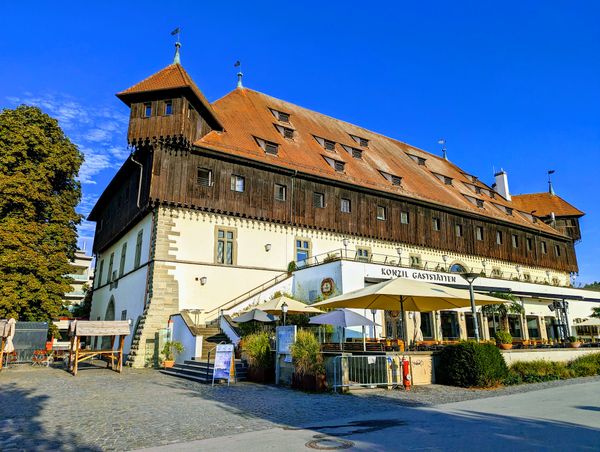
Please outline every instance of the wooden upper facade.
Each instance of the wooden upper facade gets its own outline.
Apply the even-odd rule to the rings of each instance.
[[[128,90],[118,95],[132,107],[128,141],[136,147],[135,157],[144,166],[140,207],[137,207],[139,167],[128,160],[107,188],[90,215],[90,220],[98,222],[93,251],[100,252],[123,234],[134,221],[154,206],[164,204],[402,243],[563,271],[578,271],[572,237],[546,224],[534,215],[520,210],[489,187],[448,161],[405,144],[244,88],[239,88],[207,108],[197,88],[168,86],[162,90],[151,84],[151,90]]]

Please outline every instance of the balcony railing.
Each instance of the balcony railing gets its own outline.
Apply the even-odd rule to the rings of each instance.
[[[304,260],[294,261],[297,269],[306,268],[324,264],[335,261],[344,260],[413,269],[417,269],[438,272],[449,272],[459,273],[464,272],[477,273],[486,278],[534,283],[556,286],[560,286],[556,279],[551,279],[548,271],[546,278],[529,278],[525,272],[515,270],[514,272],[499,271],[490,267],[492,266],[470,267],[452,268],[457,264],[452,265],[449,258],[446,262],[434,261],[425,261],[417,260],[413,257],[400,254],[395,256],[375,253],[368,256],[359,255],[358,251],[342,248],[310,257]]]
[[[89,277],[88,275],[80,274],[68,274],[64,276],[66,276],[75,280],[76,281],[82,281],[84,282],[89,281]]]

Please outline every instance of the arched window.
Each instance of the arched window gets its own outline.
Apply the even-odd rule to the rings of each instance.
[[[450,272],[459,273],[464,273],[467,271],[463,265],[458,263],[456,263],[452,265],[449,270]]]

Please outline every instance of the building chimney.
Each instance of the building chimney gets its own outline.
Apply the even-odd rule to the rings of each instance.
[[[497,193],[504,197],[507,201],[511,201],[511,196],[509,190],[507,175],[505,171],[501,169],[500,171],[495,174],[495,188]]]

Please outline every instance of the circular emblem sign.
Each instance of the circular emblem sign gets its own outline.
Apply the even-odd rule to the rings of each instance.
[[[334,290],[334,282],[332,278],[325,278],[321,283],[321,293],[326,296],[328,296],[332,294]]]

